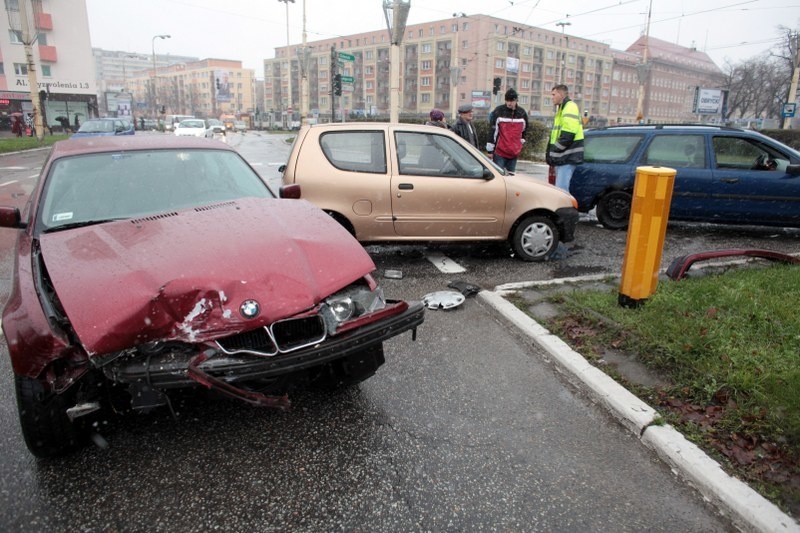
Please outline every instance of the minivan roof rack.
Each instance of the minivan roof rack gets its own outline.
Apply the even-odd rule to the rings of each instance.
[[[619,128],[640,128],[663,129],[666,127],[697,128],[715,128],[720,130],[739,131],[744,131],[740,128],[716,124],[701,124],[662,123],[658,124],[616,124],[590,129],[601,130]]]

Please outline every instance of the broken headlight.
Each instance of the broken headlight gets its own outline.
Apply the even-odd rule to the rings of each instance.
[[[382,289],[378,287],[371,289],[363,285],[352,285],[325,299],[320,311],[329,334],[334,334],[342,324],[385,308],[385,301]]]

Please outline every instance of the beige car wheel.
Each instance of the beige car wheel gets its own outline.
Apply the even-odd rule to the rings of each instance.
[[[524,219],[515,230],[512,239],[512,247],[519,258],[525,261],[541,261],[546,259],[549,255],[557,246],[559,241],[557,231],[553,222],[549,219],[543,216],[532,216]]]

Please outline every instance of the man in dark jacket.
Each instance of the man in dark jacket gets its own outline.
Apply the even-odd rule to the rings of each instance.
[[[553,87],[551,94],[554,104],[558,106],[554,119],[554,123],[546,153],[546,162],[555,167],[556,175],[556,186],[568,192],[572,175],[577,165],[582,163],[584,159],[584,135],[579,108],[568,96],[568,89],[566,85],[560,84]]]
[[[492,112],[490,118],[490,124],[492,131],[492,137],[486,146],[486,151],[493,155],[493,162],[511,172],[515,171],[517,159],[525,142],[524,137],[528,124],[528,116],[525,110],[517,105],[518,93],[511,87],[505,94],[505,104],[496,107]]]
[[[469,143],[479,149],[479,143],[476,130],[472,122],[473,118],[473,108],[471,104],[462,104],[458,109],[458,117],[453,127],[453,131]]]

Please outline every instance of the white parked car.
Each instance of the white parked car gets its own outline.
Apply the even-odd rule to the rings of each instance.
[[[213,135],[213,131],[209,126],[206,120],[202,119],[187,119],[178,123],[175,127],[174,134],[177,136],[209,137]]]

